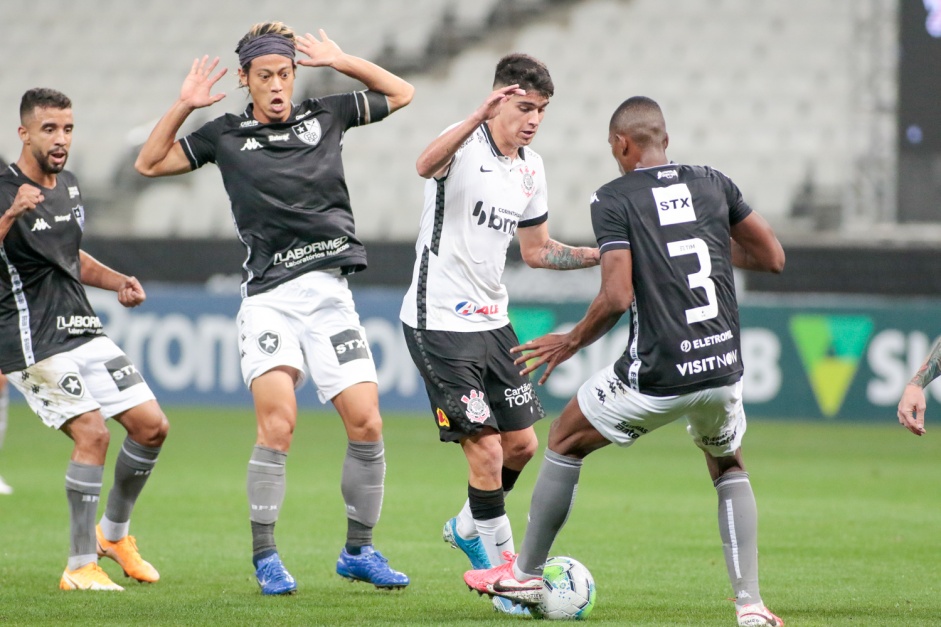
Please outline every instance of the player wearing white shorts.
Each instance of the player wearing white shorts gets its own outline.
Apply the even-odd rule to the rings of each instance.
[[[499,568],[466,572],[464,581],[476,590],[526,603],[537,603],[542,591],[541,571],[554,540],[568,516],[574,500],[583,459],[592,452],[613,442],[626,447],[663,425],[683,418],[695,444],[703,450],[719,501],[718,521],[729,577],[736,599],[737,623],[742,626],[778,626],[784,623],[764,606],[758,584],[756,503],[740,449],[746,425],[742,402],[740,329],[732,268],[776,272],[784,270],[784,251],[768,224],[744,202],[738,188],[724,174],[707,167],[678,165],[666,159],[667,135],[663,115],[657,103],[646,97],[633,97],[621,104],[610,119],[609,144],[622,176],[597,190],[591,197],[592,222],[601,253],[602,286],[583,319],[567,334],[543,336],[513,350],[527,353],[516,362],[529,361],[524,374],[546,364],[541,384],[557,365],[611,329],[629,307],[632,311],[628,345],[621,358],[586,381],[550,428],[549,443],[532,498],[526,537],[518,558]]]
[[[509,244],[518,235],[523,259],[529,266],[562,270],[595,266],[598,262],[598,249],[563,245],[549,237],[547,184],[543,160],[531,147],[555,88],[545,64],[525,54],[510,54],[497,63],[492,93],[467,119],[448,128],[425,148],[417,163],[418,174],[427,179],[412,282],[400,312],[409,351],[424,380],[440,440],[460,443],[469,464],[467,499],[460,513],[445,523],[444,540],[463,551],[476,569],[503,562],[503,552],[513,550],[512,530],[505,509],[505,493],[510,491],[538,446],[533,424],[545,415],[530,381],[520,374],[509,351],[518,341],[507,314],[508,294],[501,281]],[[500,602],[497,609],[521,613],[522,609]]]
[[[213,74],[218,61],[195,60],[178,99],[156,126],[137,159],[136,168],[147,177],[186,173],[211,162],[217,164],[230,199],[237,232],[246,249],[242,289],[243,300],[238,317],[243,376],[253,395],[258,425],[256,444],[249,459],[247,487],[253,543],[252,558],[261,592],[266,595],[293,594],[297,584],[282,563],[273,535],[284,497],[286,460],[297,418],[295,389],[310,375],[322,402],[332,402],[344,423],[348,439],[341,484],[347,515],[347,536],[335,568],[340,576],[386,588],[402,588],[410,582],[406,575],[392,569],[373,545],[373,530],[381,511],[385,466],[375,367],[344,276],[366,268],[366,251],[357,238],[341,158],[342,137],[351,128],[377,122],[410,102],[414,88],[402,79],[365,60],[346,54],[324,34],[299,36],[279,21],[255,24],[237,45],[239,86],[247,89],[251,101],[242,115],[222,115],[179,140],[174,140],[185,119],[196,109],[209,106],[225,96],[209,92],[226,70]],[[367,85],[362,91],[292,102],[296,65],[330,67]],[[295,63],[297,49],[307,56]]]
[[[70,555],[60,582],[60,589],[122,590],[98,565],[98,556],[108,556],[119,563],[127,576],[143,582],[157,582],[158,570],[142,559],[129,529],[132,510],[155,464],[170,426],[145,381],[121,350],[103,334],[102,324],[88,302],[84,285],[115,291],[122,306],[135,307],[147,296],[137,280],[108,268],[80,250],[85,213],[77,179],[64,169],[71,143],[73,124],[71,102],[64,94],[50,89],[31,89],[21,98],[19,135],[24,145],[19,159],[0,174],[0,304],[0,368],[45,424],[62,432],[75,442],[65,480],[70,516]],[[128,431],[115,462],[114,483],[98,526],[95,522],[110,434],[104,420],[112,417]]]

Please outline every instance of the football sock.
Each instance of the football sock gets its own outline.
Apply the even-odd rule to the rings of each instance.
[[[248,466],[247,489],[250,510],[253,548],[253,561],[266,557],[276,551],[274,539],[274,529],[284,498],[286,485],[285,468],[287,453],[255,444]]]
[[[502,469],[502,486],[504,493],[510,492],[513,488],[522,471],[523,470],[516,470],[503,466]]]
[[[517,576],[533,577],[540,574],[556,536],[564,525],[573,506],[583,460],[570,458],[546,449],[544,460],[535,484],[530,507],[529,520],[521,551],[516,563],[514,571]]]
[[[372,544],[372,530],[377,523],[380,516],[384,490],[385,461],[383,440],[373,442],[359,441],[349,441],[341,475],[341,492],[346,506],[348,525],[346,545],[348,549]]]
[[[757,506],[747,472],[729,472],[715,481],[718,497],[718,521],[729,578],[735,593],[737,606],[762,603],[759,591],[757,545]]]
[[[5,437],[8,422],[9,400],[9,384],[3,387],[0,391],[0,449],[2,447]]]
[[[470,502],[468,498],[456,518],[456,531],[461,538],[470,539],[478,537],[478,532],[470,506]]]
[[[95,520],[102,484],[104,467],[84,464],[70,460],[65,479],[65,485],[70,514],[70,551],[67,569],[74,570],[97,560],[95,529]]]
[[[504,493],[502,487],[495,490],[481,490],[468,485],[468,494],[470,507],[480,539],[490,562],[494,566],[505,562],[501,554],[505,551],[515,552],[510,522],[505,510]]]
[[[108,541],[118,541],[129,533],[130,516],[136,501],[150,475],[159,455],[160,447],[145,447],[126,436],[116,460],[114,472],[114,484],[109,493],[105,513],[100,522],[103,535]]]

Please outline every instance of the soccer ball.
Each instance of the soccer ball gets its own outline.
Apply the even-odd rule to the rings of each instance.
[[[592,575],[585,566],[576,560],[569,557],[552,557],[544,564],[543,571],[544,592],[541,602],[530,609],[534,617],[552,620],[583,620],[589,616],[595,604],[596,590]]]

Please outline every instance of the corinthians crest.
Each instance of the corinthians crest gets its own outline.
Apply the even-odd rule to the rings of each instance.
[[[533,176],[536,172],[534,170],[530,170],[528,166],[524,165],[521,169],[521,173],[523,174],[522,185],[522,190],[527,198],[532,197],[535,190],[535,182]]]
[[[315,146],[320,142],[322,135],[321,127],[318,120],[316,118],[303,121],[291,128],[296,136],[308,145]]]

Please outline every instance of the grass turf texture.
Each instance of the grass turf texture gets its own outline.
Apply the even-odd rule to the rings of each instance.
[[[146,586],[124,578],[117,564],[104,558],[101,565],[127,590],[123,593],[61,592],[56,587],[67,557],[67,513],[63,477],[72,443],[44,426],[22,405],[14,405],[6,443],[0,454],[0,472],[14,486],[15,494],[0,499],[0,624],[188,625],[505,624],[527,620],[495,615],[488,600],[468,591],[461,579],[467,560],[440,541],[442,523],[457,511],[465,496],[466,469],[458,447],[439,443],[431,419],[387,414],[385,434],[388,467],[384,511],[376,533],[376,546],[413,580],[404,592],[384,592],[340,579],[333,570],[346,530],[338,479],[345,447],[342,426],[335,414],[306,412],[300,418],[288,464],[288,492],[277,531],[280,552],[299,585],[293,597],[262,598],[253,577],[245,487],[246,466],[254,438],[254,419],[249,410],[166,408],[173,426],[163,454],[134,514],[132,529],[144,556],[161,571],[161,582]],[[759,504],[762,589],[769,607],[793,625],[938,625],[941,621],[941,533],[941,440],[936,433],[916,439],[887,415],[884,426],[751,421],[744,451]],[[586,460],[575,509],[551,553],[573,556],[590,567],[599,589],[591,625],[734,625],[734,615],[717,531],[715,495],[701,456],[678,424],[644,437],[630,452],[609,447]],[[519,545],[541,451],[507,501]],[[110,487],[114,457],[125,432],[114,423],[102,500]],[[543,446],[548,421],[537,426]]]

